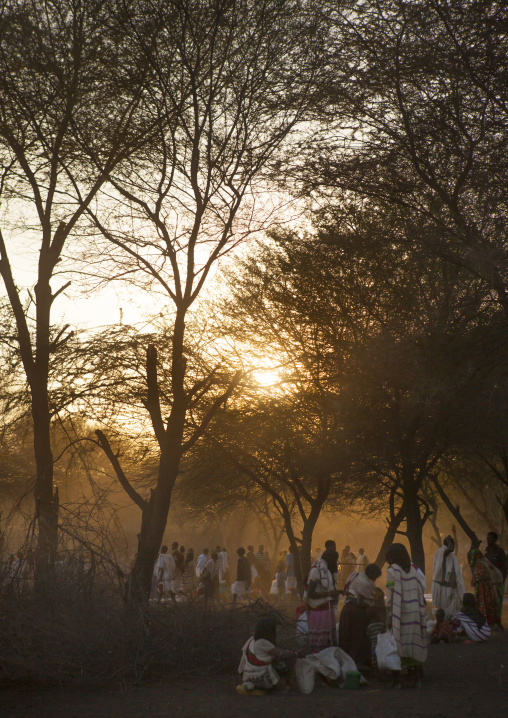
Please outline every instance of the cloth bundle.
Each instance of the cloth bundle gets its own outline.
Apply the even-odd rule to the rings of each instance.
[[[342,649],[331,646],[317,653],[309,655],[296,661],[295,670],[298,687],[301,693],[306,694],[311,693],[314,688],[315,682],[315,674],[318,673],[331,680],[340,681],[340,687],[344,687],[347,671],[357,671],[356,662],[347,654]],[[362,676],[359,682],[363,685],[367,684],[366,679]]]

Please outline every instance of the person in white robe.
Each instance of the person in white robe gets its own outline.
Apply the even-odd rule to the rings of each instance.
[[[162,546],[157,565],[158,567],[158,579],[159,585],[162,584],[163,592],[159,591],[159,601],[162,597],[163,594],[166,599],[170,596],[174,601],[174,593],[172,590],[172,583],[175,577],[176,571],[176,567],[175,560],[172,555],[168,553],[168,546]]]
[[[197,560],[195,572],[196,572],[196,578],[200,578],[207,563],[209,550],[208,548],[204,548],[202,554],[200,554]]]
[[[448,536],[444,539],[443,546],[438,549],[434,558],[433,569],[432,595],[433,605],[436,609],[442,608],[445,612],[445,619],[448,620],[455,616],[462,606],[462,601],[465,591],[465,587],[459,562],[454,552],[455,545],[452,537]]]
[[[254,635],[245,644],[242,649],[242,657],[238,670],[242,677],[242,682],[237,688],[238,692],[245,695],[255,691],[268,691],[279,684],[281,677],[274,667],[272,662],[281,660],[290,661],[293,666],[299,652],[280,648],[276,646],[276,638],[277,620],[272,615],[259,619],[255,627]]]

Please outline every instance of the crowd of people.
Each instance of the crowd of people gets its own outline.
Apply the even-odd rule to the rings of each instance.
[[[241,547],[237,549],[236,563],[230,568],[230,561],[226,548],[219,545],[212,551],[204,547],[196,560],[193,547],[187,550],[177,542],[173,542],[170,551],[167,545],[162,546],[153,570],[151,598],[155,600],[167,600],[176,601],[194,597],[212,598],[217,599],[224,595],[231,595],[233,603],[246,596],[272,594],[283,600],[288,594],[296,597],[298,593],[297,575],[295,568],[295,555],[292,548],[281,550],[274,562],[263,545],[259,545],[257,552],[251,544],[245,549]],[[353,553],[350,546],[346,546],[339,557],[337,553],[336,570],[337,580],[344,585],[355,570],[364,571],[369,562],[363,548],[359,549],[358,556]],[[320,560],[323,552],[320,547],[316,547],[312,555],[312,564]],[[326,542],[325,551],[332,543],[335,548],[335,542]]]
[[[239,669],[243,679],[237,690],[241,693],[262,692],[274,688],[298,658],[306,653],[317,654],[335,646],[353,659],[359,671],[380,675],[379,657],[386,658],[386,645],[392,645],[396,660],[388,672],[392,687],[401,687],[403,678],[420,687],[429,643],[460,641],[478,643],[488,639],[494,626],[502,630],[502,604],[508,568],[506,553],[498,544],[497,533],[489,532],[485,554],[475,547],[467,554],[475,593],[466,592],[462,571],[454,551],[455,545],[452,537],[448,536],[436,553],[433,568],[432,595],[433,611],[429,612],[425,596],[426,578],[422,571],[413,564],[405,545],[393,543],[386,553],[387,570],[384,590],[375,585],[383,573],[376,563],[352,561],[350,547],[346,547],[339,558],[334,541],[327,541],[323,552],[314,561],[304,585],[303,604],[297,608],[297,616],[305,621],[308,643],[305,652],[289,652],[284,672],[274,671],[272,663],[282,655],[276,645],[274,623],[261,625],[245,645]],[[337,620],[337,606],[341,593],[346,600]],[[341,578],[344,588],[339,589]]]

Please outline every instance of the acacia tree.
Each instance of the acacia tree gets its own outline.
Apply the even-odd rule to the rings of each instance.
[[[504,2],[474,3],[452,0],[407,3],[402,0],[352,2],[325,5],[330,29],[328,70],[320,79],[323,100],[319,111],[324,122],[323,133],[316,132],[316,142],[307,147],[309,161],[304,177],[307,189],[323,195],[368,197],[407,209],[406,220],[413,230],[405,239],[481,278],[508,315],[506,232],[508,173],[507,155],[508,131],[508,78],[506,65],[508,8]],[[332,139],[335,113],[343,124],[346,115],[351,125],[351,133]]]
[[[296,393],[292,396],[286,387],[286,395],[270,400],[247,401],[245,396],[239,399],[236,407],[230,407],[221,415],[211,431],[207,433],[205,440],[213,449],[212,454],[206,453],[207,463],[213,466],[212,455],[220,468],[252,490],[263,493],[278,514],[278,526],[282,527],[295,556],[295,566],[300,583],[310,570],[313,532],[320,516],[331,509],[345,493],[349,467],[347,454],[337,441],[336,429],[314,397]]]
[[[70,337],[69,326],[64,326],[55,332],[52,328],[52,312],[55,301],[70,284],[63,279],[55,292],[52,283],[71,268],[65,253],[67,246],[75,242],[80,223],[113,168],[151,132],[145,117],[140,137],[137,109],[143,88],[144,70],[132,62],[118,33],[113,30],[109,4],[92,0],[23,0],[2,3],[0,14],[0,139],[2,212],[0,234],[0,271],[16,326],[16,339],[30,392],[37,477],[34,490],[38,528],[38,542],[35,554],[36,584],[41,589],[51,582],[58,530],[58,493],[54,487],[50,427],[54,412],[48,396],[52,358]],[[26,273],[33,268],[34,280],[18,275],[19,263],[17,251],[21,245],[25,252],[22,268]],[[99,165],[86,160],[82,147],[95,145]],[[32,268],[28,259],[29,253],[34,257]]]
[[[173,490],[182,457],[203,434],[219,406],[228,399],[241,378],[236,373],[193,431],[187,421],[193,403],[214,384],[213,374],[192,382],[187,374],[186,325],[191,310],[218,259],[262,225],[255,201],[266,201],[264,175],[291,130],[304,117],[317,39],[306,4],[287,0],[240,1],[218,0],[205,4],[188,0],[139,1],[130,4],[125,29],[130,35],[132,57],[153,69],[147,111],[157,122],[158,134],[149,151],[133,156],[116,171],[108,172],[111,195],[91,216],[105,239],[101,259],[108,253],[117,276],[127,271],[132,281],[169,301],[172,308],[171,364],[169,385],[163,388],[157,374],[158,356],[154,347],[147,347],[146,380],[146,405],[160,454],[157,482],[148,499],[129,491],[129,495],[142,509],[142,523],[133,580],[139,595],[148,595],[153,564],[162,540]],[[168,397],[169,414],[161,411],[161,395]],[[127,489],[117,460],[114,467]],[[106,435],[100,437],[110,456]]]
[[[233,302],[228,306],[240,340],[257,333],[259,346],[277,347],[280,353],[291,360],[326,410],[348,455],[358,503],[390,515],[385,545],[393,541],[404,521],[414,560],[424,569],[422,528],[432,510],[425,498],[431,474],[442,461],[477,431],[475,402],[493,383],[505,356],[495,311],[481,282],[472,280],[466,271],[446,265],[415,250],[409,253],[402,242],[391,246],[386,240],[386,226],[399,239],[407,228],[398,215],[387,208],[381,218],[379,205],[375,211],[343,213],[312,235],[300,237],[291,232],[274,236],[275,243],[244,263],[244,276],[235,280]],[[384,545],[377,559],[384,563]]]
[[[250,525],[254,522],[258,524],[258,533],[263,536],[264,543],[270,547],[272,557],[276,557],[285,532],[285,527],[276,503],[271,496],[239,469],[234,461],[230,461],[220,442],[220,427],[227,426],[227,420],[223,425],[222,418],[212,426],[214,441],[207,441],[207,437],[184,462],[185,481],[178,484],[175,498],[181,510],[181,526],[190,515],[195,524],[225,531],[222,527],[232,519]],[[283,493],[292,513],[294,505],[282,486]],[[224,536],[227,546],[232,549],[230,539]]]

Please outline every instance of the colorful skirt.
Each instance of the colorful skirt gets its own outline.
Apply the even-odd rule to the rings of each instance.
[[[311,653],[316,653],[328,647],[337,645],[335,617],[333,609],[333,603],[330,601],[316,608],[309,607],[308,616],[309,639],[310,643]]]
[[[499,613],[499,599],[494,585],[489,581],[477,581],[475,587],[475,595],[479,611],[485,615],[489,626],[495,624],[500,624],[501,620]]]

